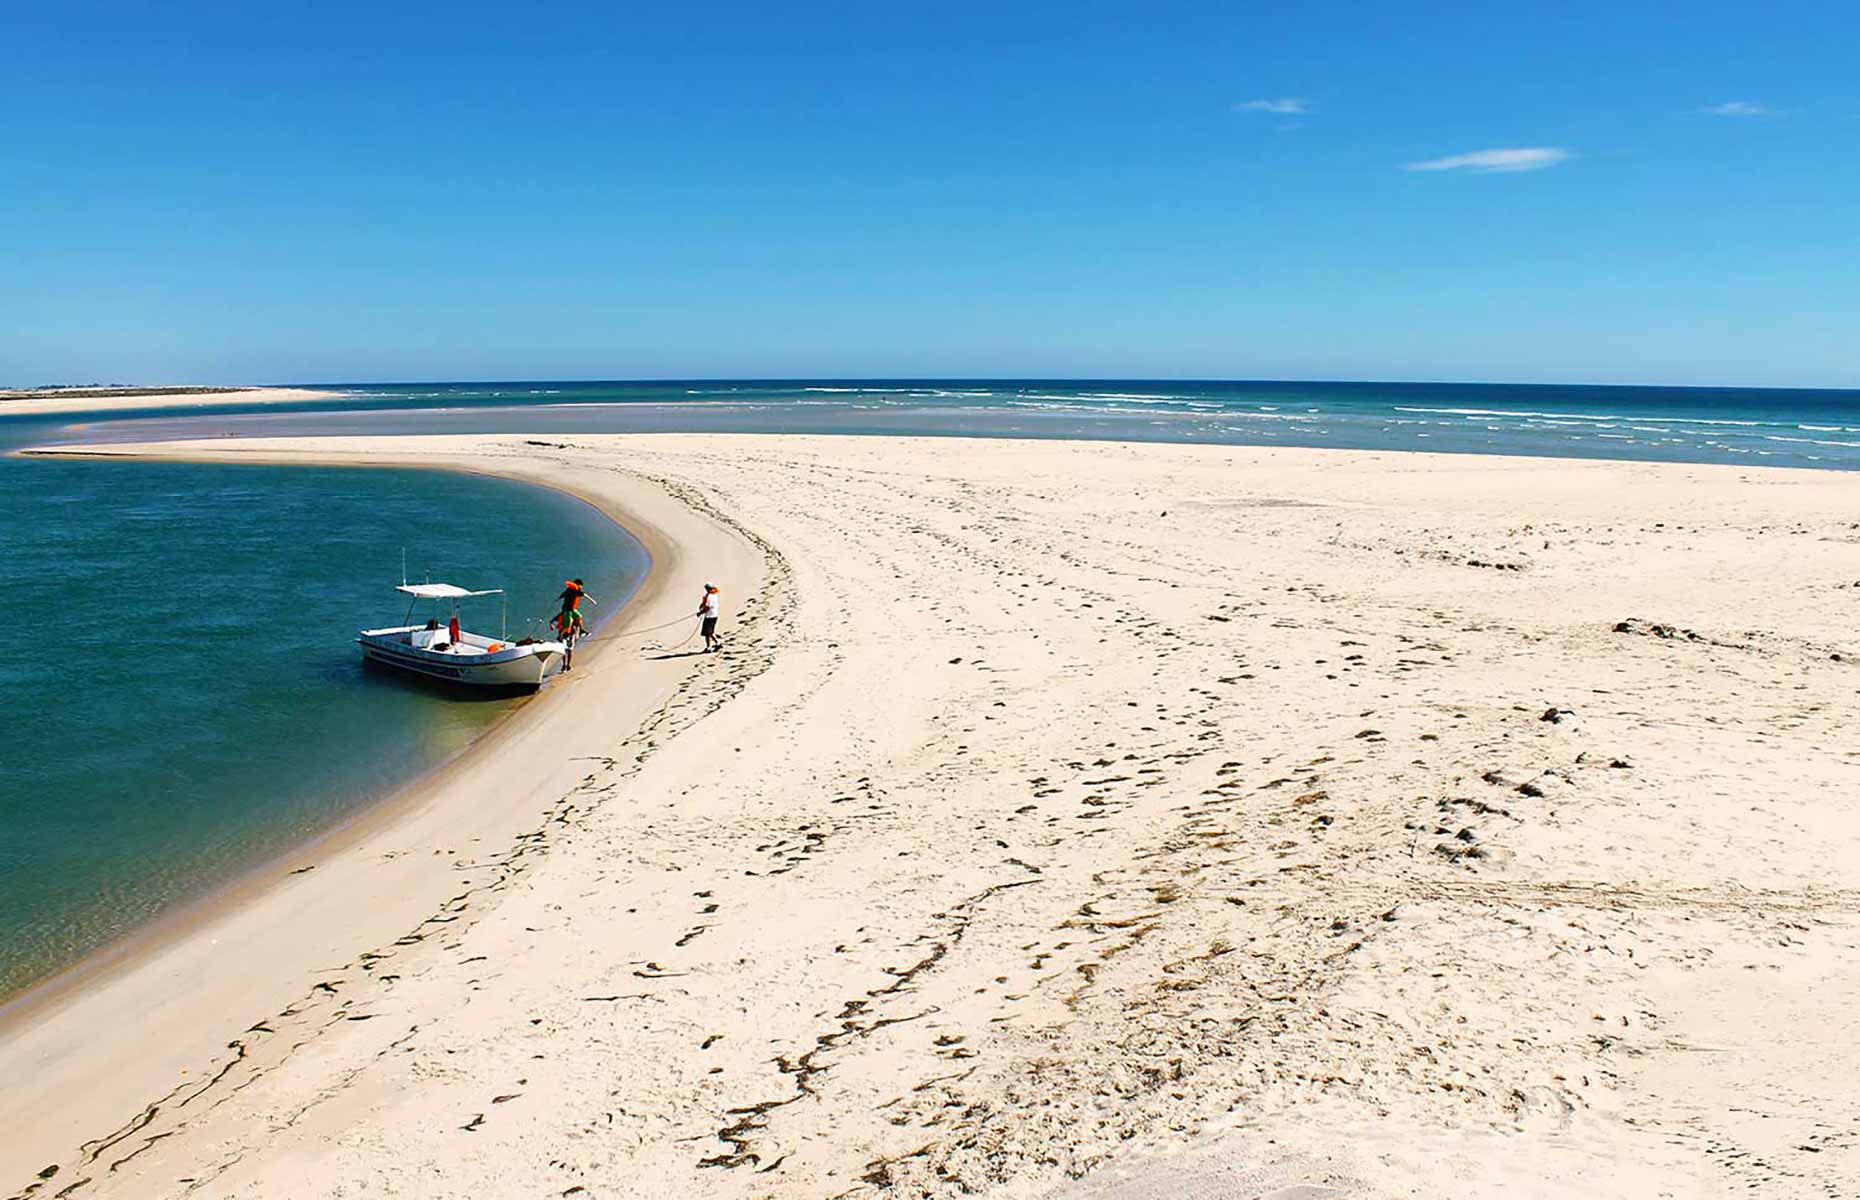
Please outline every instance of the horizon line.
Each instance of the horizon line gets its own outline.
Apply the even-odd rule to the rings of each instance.
[[[89,388],[106,388],[130,391],[141,388],[315,388],[440,386],[444,387],[531,384],[882,384],[974,383],[1017,384],[1331,385],[1413,387],[1444,386],[1482,387],[1772,391],[1860,393],[1860,381],[1847,385],[1700,383],[1661,383],[1594,380],[1566,381],[1428,378],[1250,377],[1106,375],[1025,375],[904,374],[888,375],[595,376],[428,379],[424,378],[223,382],[105,382],[13,384],[0,386],[0,392]]]
[[[88,384],[67,386],[186,386],[318,387],[457,386],[526,384],[790,384],[799,383],[856,384],[971,383],[1080,384],[1132,383],[1265,385],[1329,384],[1359,386],[1451,386],[1555,388],[1560,387],[1689,390],[1860,392],[1860,381],[1847,385],[1743,384],[1731,383],[1661,383],[1587,380],[1579,381],[1499,380],[1435,378],[1409,379],[1381,378],[1092,375],[1015,375],[907,374],[903,375],[796,375],[587,377],[531,378],[330,380],[217,385],[157,384],[129,385]]]

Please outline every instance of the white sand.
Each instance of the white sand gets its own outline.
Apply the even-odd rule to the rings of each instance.
[[[89,1180],[77,1196],[997,1196],[1025,1198],[1831,1195],[1860,1186],[1853,1118],[1860,893],[1860,634],[1860,479],[1839,473],[1291,450],[1040,442],[684,436],[575,436],[556,449],[515,437],[279,440],[158,447],[165,454],[466,465],[569,486],[685,548],[633,624],[689,606],[698,574],[723,576],[728,654],[663,660],[619,644],[377,830],[24,1022],[0,1042],[0,1185],[58,1163],[39,1195]],[[1695,632],[1671,637],[1613,626],[1629,616]]]
[[[238,387],[218,391],[187,394],[165,394],[127,389],[103,395],[29,396],[0,389],[0,416],[74,413],[99,411],[140,410],[164,408],[185,409],[216,405],[238,404],[243,405],[284,403],[341,398],[344,393],[324,390],[276,387]]]

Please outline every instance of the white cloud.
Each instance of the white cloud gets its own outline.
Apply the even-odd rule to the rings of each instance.
[[[1534,171],[1558,165],[1572,156],[1567,150],[1551,147],[1507,148],[1484,150],[1435,159],[1404,164],[1402,170],[1427,172],[1465,170],[1477,173],[1504,173]]]
[[[1776,116],[1780,115],[1777,111],[1763,104],[1745,101],[1732,101],[1701,108],[1701,112],[1711,115],[1738,118],[1752,118]]]
[[[1302,98],[1255,99],[1234,105],[1236,111],[1262,112],[1283,115],[1303,115],[1309,112],[1309,101]]]

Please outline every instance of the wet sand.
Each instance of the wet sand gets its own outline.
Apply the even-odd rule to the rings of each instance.
[[[618,644],[354,845],[16,1027],[0,1039],[1,1185],[104,1195],[1004,1196],[1104,1200],[1150,1197],[1824,1195],[1860,1185],[1851,1119],[1860,897],[1860,640],[1860,478],[1832,472],[1250,448],[942,439],[579,435],[244,441],[152,446],[150,453],[248,460],[425,463],[499,472],[570,489],[613,512],[665,557],[627,625],[679,618],[707,574],[724,586],[726,653],[694,657]]]

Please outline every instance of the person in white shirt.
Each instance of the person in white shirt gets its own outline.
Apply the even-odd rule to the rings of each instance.
[[[715,634],[719,615],[720,595],[719,590],[714,584],[706,583],[697,614],[702,619],[701,630],[705,645],[705,652],[711,652],[721,648],[721,638]]]

